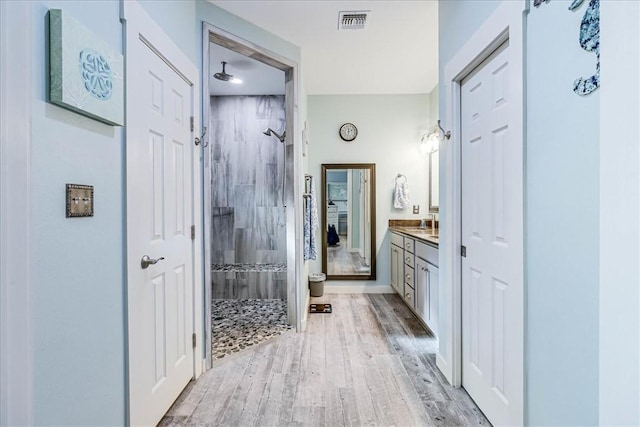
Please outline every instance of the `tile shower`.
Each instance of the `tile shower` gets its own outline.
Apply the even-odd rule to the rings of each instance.
[[[231,321],[225,322],[222,334],[242,343],[230,345],[225,337],[226,345],[237,350],[258,342],[249,335],[237,333],[240,327],[247,331],[247,307],[260,307],[277,299],[286,306],[287,292],[286,209],[283,204],[283,173],[292,166],[292,161],[285,162],[284,146],[276,137],[264,135],[263,131],[269,127],[280,133],[285,129],[285,97],[281,95],[263,96],[211,96],[210,102],[212,138],[209,152],[211,165],[211,281],[212,311],[219,319],[221,309]],[[275,316],[273,321],[276,332],[259,334],[267,338],[287,330],[285,318]],[[221,358],[221,349],[215,347],[222,343],[219,335],[212,340],[214,358]],[[256,323],[264,327],[264,315],[258,309],[255,314]],[[246,304],[246,300],[263,300],[264,304]],[[244,318],[234,320],[236,315],[242,312]]]

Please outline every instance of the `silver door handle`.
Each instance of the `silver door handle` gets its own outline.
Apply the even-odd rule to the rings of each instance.
[[[155,259],[150,258],[148,255],[144,255],[141,260],[141,269],[145,269],[149,267],[149,265],[153,265],[160,261],[165,259],[166,258],[162,257]]]

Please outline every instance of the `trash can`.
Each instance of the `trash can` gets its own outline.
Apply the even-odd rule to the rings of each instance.
[[[326,276],[324,273],[318,273],[316,274],[309,274],[310,297],[320,297],[323,295]]]

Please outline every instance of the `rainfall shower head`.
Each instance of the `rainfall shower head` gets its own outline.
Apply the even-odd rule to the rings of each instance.
[[[269,136],[275,136],[281,141],[279,142],[283,142],[285,141],[286,131],[283,131],[282,135],[281,135],[274,131],[270,128],[267,128],[264,132],[263,130],[263,134]]]
[[[215,78],[222,81],[229,81],[229,82],[237,84],[242,83],[242,80],[235,78],[233,75],[226,73],[226,62],[222,60],[222,71],[214,74],[214,78]]]

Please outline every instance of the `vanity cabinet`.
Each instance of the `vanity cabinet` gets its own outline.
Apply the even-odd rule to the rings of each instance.
[[[404,277],[403,247],[403,237],[397,234],[393,233],[391,235],[391,286],[395,289],[398,294],[403,295],[404,291]]]
[[[413,238],[393,232],[391,232],[391,285],[428,328],[437,336],[438,330],[439,282],[438,275],[438,247]]]
[[[427,325],[434,334],[437,334],[438,308],[438,267],[420,258],[416,258],[416,312]]]

